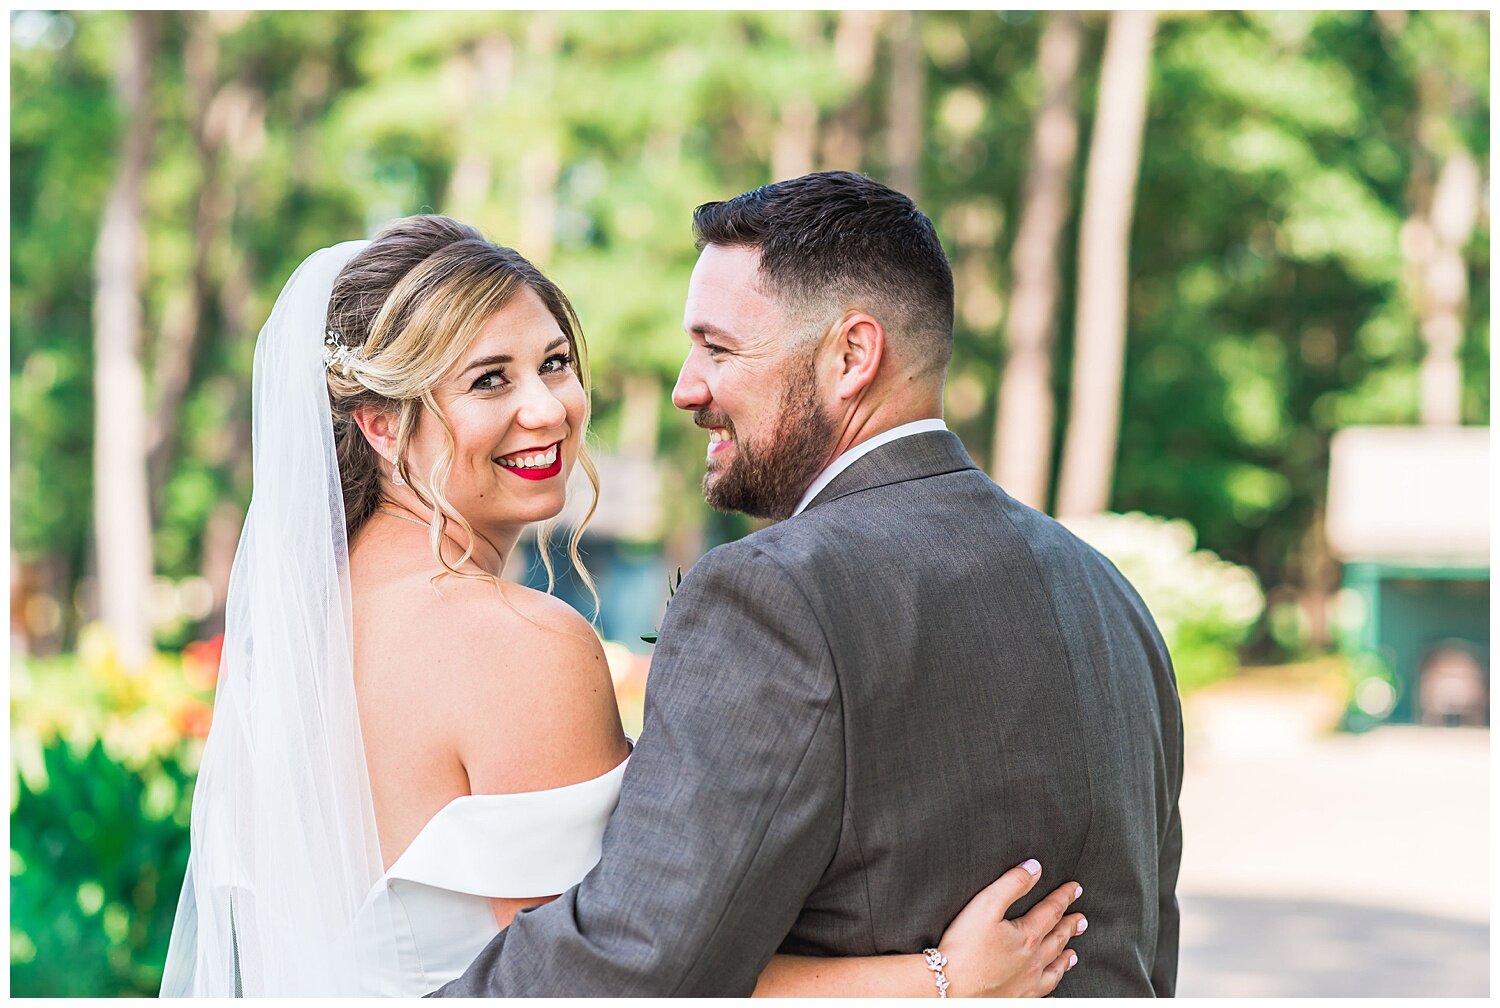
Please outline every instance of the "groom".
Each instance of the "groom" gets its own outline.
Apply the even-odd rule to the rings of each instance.
[[[932,224],[907,197],[857,174],[833,172],[803,176],[697,209],[694,222],[701,255],[689,286],[684,325],[692,342],[672,398],[708,435],[705,495],[714,507],[783,521],[702,557],[671,600],[653,661],[643,728],[595,871],[553,903],[521,913],[441,995],[747,995],[772,954],[851,955],[917,952],[932,945],[969,898],[1011,866],[1035,856],[1053,880],[1080,879],[1089,934],[1074,941],[1081,960],[1055,991],[1062,996],[1173,994],[1179,922],[1174,892],[1180,855],[1181,722],[1170,659],[1145,605],[1112,565],[1049,518],[1013,500],[979,470],[941,419],[943,385],[952,347],[952,273]],[[1021,914],[1048,890],[1042,884],[1010,911]]]

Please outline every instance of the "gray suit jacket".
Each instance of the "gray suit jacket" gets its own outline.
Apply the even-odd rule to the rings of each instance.
[[[1053,520],[1015,501],[977,469],[954,434],[936,431],[903,438],[871,452],[837,477],[801,515],[709,552],[689,572],[668,609],[649,678],[644,726],[595,870],[554,903],[521,913],[441,995],[745,995],[774,952],[835,956],[917,952],[934,943],[969,898],[1003,872],[1031,856],[1043,862],[1044,876],[1013,917],[1068,878],[1081,881],[1090,929],[1073,942],[1081,962],[1059,985],[1058,995],[1169,995],[1174,990],[1179,938],[1175,886],[1182,843],[1177,801],[1182,771],[1180,711],[1167,649],[1138,595],[1110,563]]]

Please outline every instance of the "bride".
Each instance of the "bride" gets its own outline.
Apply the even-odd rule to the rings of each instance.
[[[167,959],[162,995],[421,995],[453,979],[519,910],[549,901],[592,870],[630,758],[600,641],[587,621],[554,597],[501,580],[500,573],[522,530],[561,512],[568,475],[577,464],[598,484],[584,447],[589,411],[586,347],[569,301],[532,263],[451,218],[427,215],[397,221],[371,241],[348,242],[314,253],[292,274],[259,338],[254,363],[254,490],[230,580],[223,668],[193,804],[190,859]],[[1077,959],[1065,944],[1083,928],[1081,914],[1063,916],[1078,887],[1068,882],[1014,922],[1003,919],[1008,906],[1031,889],[1041,868],[1028,861],[976,896],[941,939],[955,995],[1046,995]],[[762,975],[756,994],[931,996],[937,992],[922,953],[836,960],[776,956]],[[569,553],[580,572],[575,531]]]

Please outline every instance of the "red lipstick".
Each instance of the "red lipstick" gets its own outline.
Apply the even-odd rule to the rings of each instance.
[[[559,475],[562,468],[562,442],[557,442],[545,448],[521,450],[494,460],[502,468],[524,479],[535,481],[545,480]],[[506,464],[506,460],[518,461],[546,453],[554,454],[554,459],[549,465],[539,467]]]
[[[503,467],[509,472],[521,478],[534,481],[549,479],[560,474],[562,467],[562,455],[560,450],[557,459],[549,466],[542,468],[521,468]]]

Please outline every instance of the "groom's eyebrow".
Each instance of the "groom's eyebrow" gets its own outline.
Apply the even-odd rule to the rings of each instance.
[[[721,341],[728,340],[733,338],[731,334],[709,323],[696,323],[689,328],[689,333]]]
[[[490,355],[477,358],[468,363],[460,374],[464,374],[481,367],[488,367],[513,363],[514,358],[510,355]],[[542,353],[549,353],[559,347],[568,344],[567,336],[560,336],[549,343]]]

